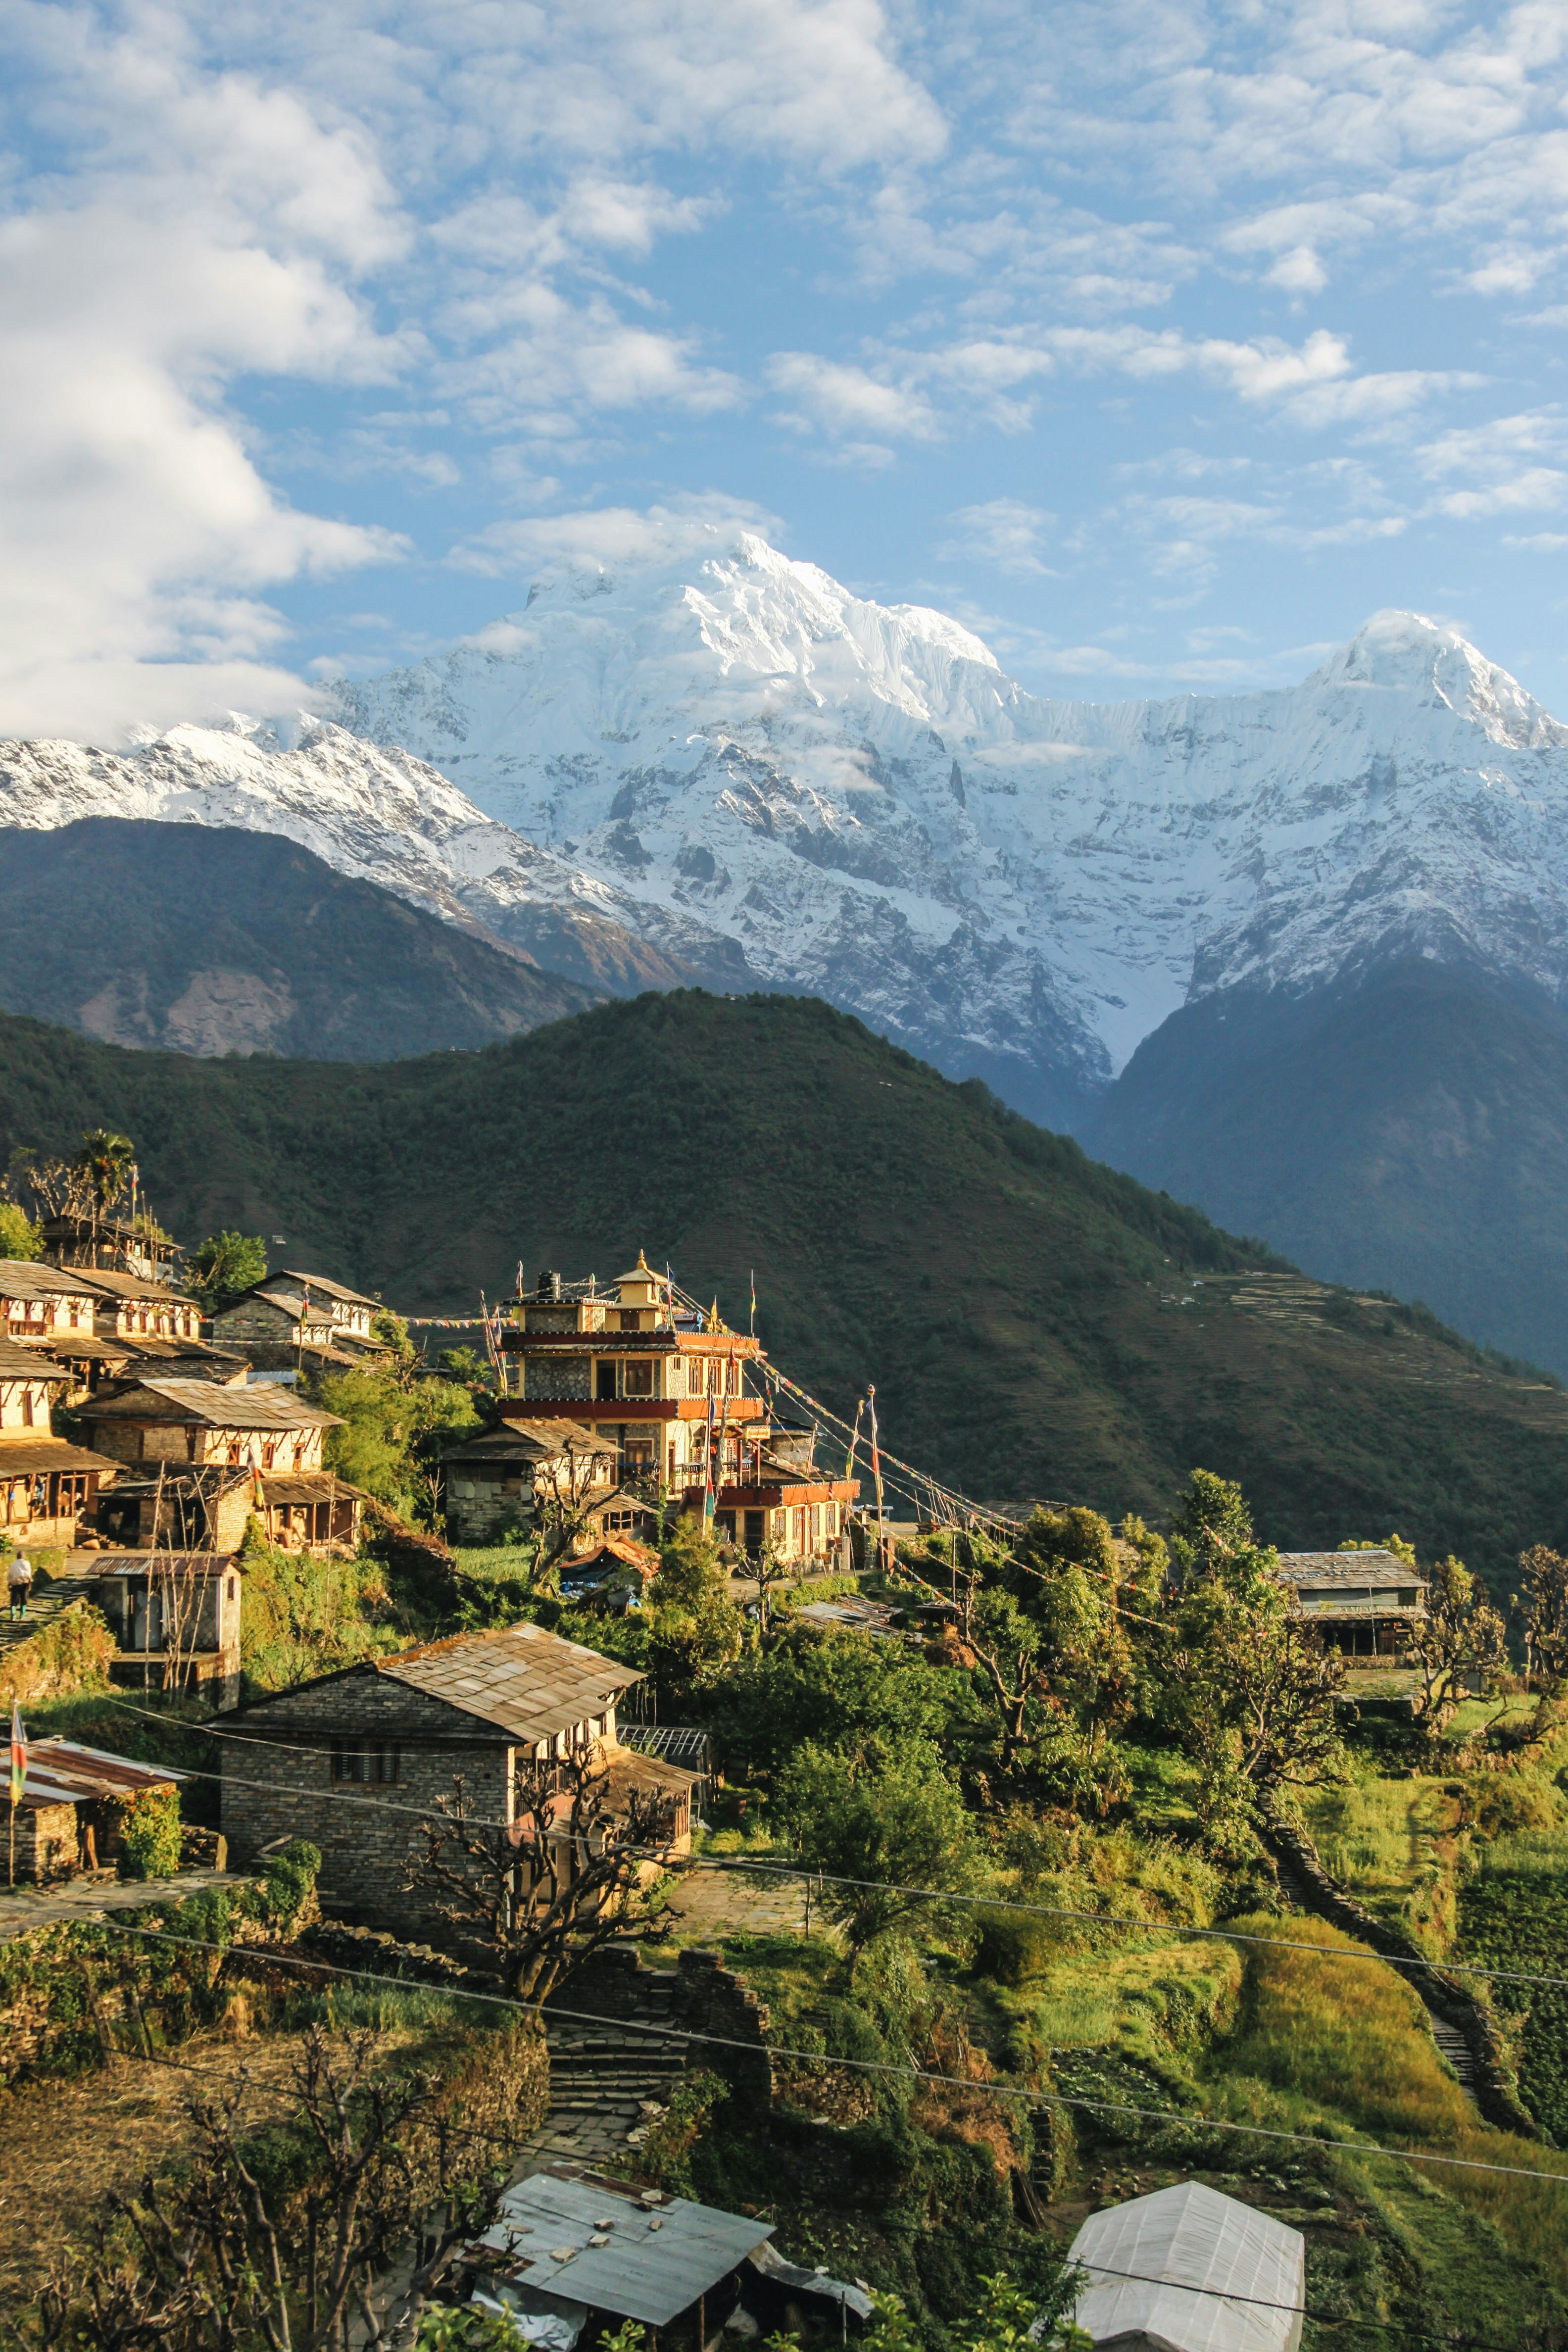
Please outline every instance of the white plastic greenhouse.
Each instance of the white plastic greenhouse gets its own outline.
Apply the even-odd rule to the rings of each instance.
[[[1188,2181],[1096,2214],[1079,2229],[1070,2256],[1089,2274],[1073,2315],[1101,2352],[1299,2352],[1304,2313],[1304,2242],[1300,2232],[1205,2185]]]

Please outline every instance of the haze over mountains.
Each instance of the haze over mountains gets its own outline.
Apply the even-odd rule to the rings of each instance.
[[[445,656],[333,689],[318,716],[182,729],[120,755],[49,743],[0,749],[0,818],[34,827],[99,814],[237,825],[286,835],[341,868],[527,950],[542,963],[617,993],[680,981],[818,992],[957,1076],[979,1074],[1010,1102],[1338,1277],[1415,1289],[1476,1335],[1568,1368],[1568,1265],[1553,1239],[1564,1197],[1556,1121],[1540,1117],[1541,1056],[1568,1055],[1553,1020],[1568,978],[1568,730],[1455,631],[1409,614],[1382,614],[1293,689],[1104,705],[1038,700],[1006,677],[979,638],[940,613],[868,603],[750,533],[714,534],[710,551],[675,561],[560,566],[536,577],[526,605]],[[1447,1044],[1428,1020],[1414,1059],[1398,1031],[1415,999],[1386,977],[1413,964],[1443,969]],[[1425,1172],[1419,1265],[1393,1266],[1380,1227],[1397,1228],[1402,1154]],[[1356,1011],[1363,1036],[1352,1079],[1335,1085],[1335,1021],[1301,1017],[1318,999]],[[1478,1276],[1475,1201],[1488,1203],[1493,1255]],[[1484,1028],[1488,1104],[1476,1104],[1477,1057],[1458,1049]],[[1268,1072],[1269,1118],[1258,1119],[1257,1072]],[[1326,1106],[1341,1150],[1321,1150]]]

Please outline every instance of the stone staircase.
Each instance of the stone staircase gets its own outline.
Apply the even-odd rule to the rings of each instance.
[[[649,2125],[663,2112],[686,2067],[686,2045],[673,2029],[672,1982],[651,1971],[624,1971],[613,2003],[604,1997],[596,1977],[568,1986],[558,2005],[546,2004],[545,2015],[551,2074],[551,2103],[546,2121],[523,2159],[528,2169],[546,2162],[604,2162],[633,2153]]]
[[[8,1614],[8,1603],[0,1604],[0,1671],[9,1653],[53,1623],[84,1598],[80,1585],[65,1579],[46,1584],[41,1579],[36,1582],[26,1619],[13,1621]]]

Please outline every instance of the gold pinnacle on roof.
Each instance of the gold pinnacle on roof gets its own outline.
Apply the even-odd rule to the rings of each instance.
[[[716,1295],[710,1311],[707,1327],[709,1333],[718,1333],[722,1328],[720,1320]]]

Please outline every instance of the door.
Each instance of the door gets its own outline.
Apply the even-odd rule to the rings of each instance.
[[[143,1587],[134,1592],[132,1600],[132,1621],[131,1648],[143,1652],[160,1650],[163,1645],[163,1594]]]

